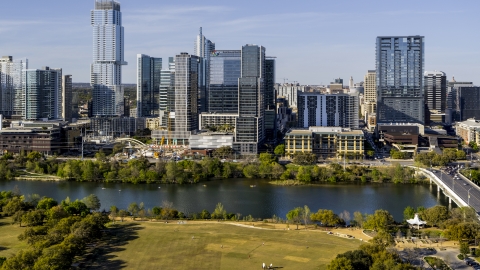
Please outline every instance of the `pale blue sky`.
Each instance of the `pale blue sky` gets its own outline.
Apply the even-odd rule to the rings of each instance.
[[[375,69],[375,37],[381,35],[425,35],[425,56],[426,70],[440,70],[446,72],[449,79],[454,75],[457,81],[472,81],[477,84],[480,73],[480,33],[478,29],[480,22],[480,0],[454,1],[450,0],[354,1],[329,1],[325,0],[307,1],[255,1],[251,0],[235,1],[195,1],[121,0],[125,36],[125,58],[130,64],[123,69],[123,83],[135,83],[135,59],[137,52],[164,58],[183,52],[192,53],[194,40],[201,25],[206,37],[216,43],[217,49],[240,49],[242,45],[249,43],[266,46],[267,55],[277,57],[277,82],[282,82],[284,78],[304,84],[327,84],[338,76],[347,81],[351,75],[356,82],[361,81],[368,69]],[[2,2],[2,15],[0,19],[0,54],[29,59],[31,69],[47,66],[64,69],[64,73],[72,74],[75,82],[88,82],[90,65],[92,57],[92,29],[90,25],[90,11],[93,7],[94,0],[63,1],[59,0],[37,1],[32,0],[10,1]]]

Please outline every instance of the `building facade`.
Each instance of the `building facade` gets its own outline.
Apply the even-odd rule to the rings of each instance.
[[[365,109],[368,115],[375,114],[376,112],[377,101],[376,80],[376,71],[374,70],[368,70],[368,71],[364,78],[364,91]]]
[[[122,15],[120,9],[120,3],[112,0],[95,0],[95,8],[91,12],[91,23],[93,30],[93,62],[91,66],[91,84],[93,88],[93,97],[92,104],[93,106],[92,115],[97,117],[108,116],[120,116],[124,114],[124,90],[122,84],[122,66],[127,64],[124,60],[124,29],[122,25]]]
[[[238,117],[236,120],[236,128],[234,149],[243,154],[257,154],[259,150],[259,144],[263,142],[265,138],[265,132],[264,119],[265,105],[264,100],[265,96],[265,47],[256,45],[246,45],[242,47],[241,62],[241,78],[239,78],[239,100],[238,98],[239,106]]]
[[[403,122],[424,123],[424,89],[423,85],[424,63],[424,37],[420,36],[377,36],[376,49],[377,113],[377,123]]]
[[[363,132],[359,130],[352,131],[352,130],[339,127],[311,127],[308,129],[292,129],[287,132],[285,136],[285,149],[286,155],[291,157],[296,153],[313,153],[319,158],[325,159],[332,158],[338,158],[361,159],[364,157],[365,145],[365,140]]]
[[[466,144],[469,144],[470,142],[474,142],[478,145],[480,145],[480,121],[475,119],[468,119],[465,121],[461,122],[457,122],[455,126],[456,132],[456,134],[462,138]]]
[[[160,89],[162,65],[162,58],[157,58],[142,54],[138,54],[137,57],[137,117],[153,117],[159,115]]]
[[[208,111],[208,96],[209,74],[210,76],[209,65],[210,57],[215,51],[215,43],[212,42],[203,35],[202,28],[200,27],[199,35],[197,35],[194,45],[194,51],[193,55],[200,57],[199,69],[198,73],[199,79],[198,102],[198,106],[199,113]]]
[[[28,69],[23,71],[23,83],[22,90],[25,94],[24,119],[30,120],[49,119],[57,119],[62,118],[62,69],[52,69],[48,67],[44,67],[43,69]]]
[[[0,114],[7,118],[21,119],[23,117],[25,102],[25,95],[22,89],[23,80],[22,71],[28,69],[28,59],[13,60],[13,56],[5,56],[0,59]]]
[[[424,74],[424,91],[425,103],[430,111],[430,112],[435,113],[444,113],[446,108],[447,85],[446,74],[440,71],[426,71]]]
[[[161,119],[161,126],[166,128],[170,125],[174,125],[174,119],[169,118],[169,112],[174,111],[175,103],[175,63],[173,57],[169,57],[168,69],[162,70],[160,74],[159,101],[159,116]]]
[[[73,93],[72,95],[73,90],[72,85],[72,75],[63,75],[62,78],[62,92],[61,96],[62,100],[61,107],[62,117],[65,121],[72,122],[73,108],[73,103],[72,105],[73,97]]]
[[[209,69],[210,71],[208,91],[208,112],[211,113],[228,113],[226,114],[238,113],[238,80],[241,76],[241,50],[218,50],[212,53],[209,61],[210,65]]]
[[[297,116],[298,120],[297,127],[302,128],[307,128],[311,126],[338,126],[346,128],[359,128],[359,118],[358,114],[359,110],[358,95],[337,94],[333,95],[327,94],[298,92],[298,114]]]

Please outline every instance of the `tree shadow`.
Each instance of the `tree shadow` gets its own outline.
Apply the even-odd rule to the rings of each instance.
[[[126,267],[126,262],[122,260],[116,255],[112,254],[113,253],[125,250],[124,246],[126,246],[129,242],[138,238],[138,232],[141,228],[137,223],[129,223],[127,224],[116,224],[115,226],[105,230],[104,235],[101,240],[94,244],[90,248],[80,261],[78,261],[80,268],[89,269],[122,269]]]

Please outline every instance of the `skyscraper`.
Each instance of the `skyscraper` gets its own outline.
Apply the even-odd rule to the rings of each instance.
[[[5,56],[0,59],[0,114],[8,118],[22,118],[24,112],[25,98],[24,92],[22,90],[22,83],[23,81],[22,70],[28,69],[28,59],[13,60],[13,57],[9,56]]]
[[[377,123],[403,122],[424,123],[424,98],[423,94],[424,52],[424,36],[382,36],[377,38],[376,45],[376,82],[377,88]]]
[[[199,119],[198,115],[198,100],[199,82],[200,58],[196,56],[190,55],[187,53],[182,53],[175,57],[175,109],[174,114],[175,122],[174,129],[175,127],[174,140],[187,140],[192,132],[198,129],[198,123]]]
[[[193,55],[201,58],[200,61],[199,80],[198,107],[199,113],[208,111],[208,96],[209,74],[210,76],[209,65],[210,56],[215,50],[215,43],[212,42],[204,36],[202,31],[202,27],[200,27],[199,36],[198,34],[194,46],[194,51]]]
[[[91,12],[91,24],[93,28],[93,62],[91,66],[91,84],[93,88],[93,107],[92,116],[121,116],[124,112],[124,90],[122,84],[121,66],[127,64],[124,60],[124,29],[122,25],[122,15],[120,9],[120,3],[113,0],[95,0],[95,8]]]
[[[368,70],[368,71],[364,78],[364,90],[365,110],[366,110],[368,114],[372,114],[376,113],[377,100],[376,81],[376,71],[374,70]]]
[[[446,73],[439,71],[426,71],[424,74],[424,93],[425,103],[431,112],[440,113],[444,113],[446,108],[447,83],[446,78]]]
[[[214,52],[213,51],[210,60],[210,75],[208,97],[208,112],[213,113],[231,113],[238,114],[238,80],[241,76],[241,50],[218,50]]]
[[[160,87],[159,100],[159,107],[161,122],[161,127],[168,127],[169,112],[174,112],[175,106],[175,65],[173,57],[169,57],[169,68],[161,71]],[[174,125],[171,118],[170,124]]]
[[[275,77],[275,57],[266,57],[265,62],[265,99],[264,103],[265,109],[264,115],[265,135],[266,140],[272,143],[274,143],[276,139],[276,100]]]
[[[161,81],[162,58],[155,58],[142,54],[138,54],[137,57],[137,117],[148,117],[159,116],[160,85]]]
[[[72,121],[72,116],[73,110],[72,101],[73,97],[72,92],[72,75],[63,75],[62,78],[62,96],[61,94],[62,100],[62,118],[66,121]]]
[[[239,116],[236,120],[235,146],[239,152],[246,154],[257,154],[259,145],[265,138],[264,118],[265,106],[264,96],[265,92],[265,47],[254,45],[246,45],[242,47],[242,57],[241,77],[239,80]]]
[[[52,69],[48,67],[45,67],[41,69],[29,69],[23,71],[23,84],[22,89],[25,94],[24,118],[28,120],[49,119],[57,119],[62,118],[62,69]]]

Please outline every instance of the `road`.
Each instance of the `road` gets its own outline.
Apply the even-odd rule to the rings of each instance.
[[[456,180],[454,177],[455,173],[452,175],[447,174],[439,170],[435,170],[429,169],[432,173],[436,175],[441,181],[453,191],[463,200],[476,210],[477,214],[480,212],[480,188],[475,184],[466,178],[460,175]],[[470,193],[470,199],[468,199],[468,194]]]

